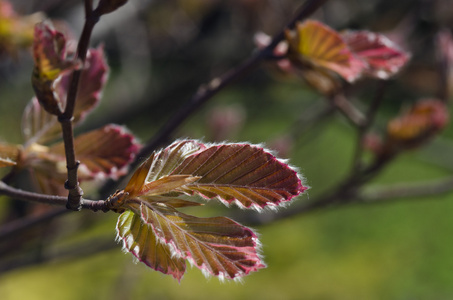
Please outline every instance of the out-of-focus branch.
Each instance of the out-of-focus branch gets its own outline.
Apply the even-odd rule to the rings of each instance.
[[[453,177],[414,183],[400,184],[389,186],[375,187],[365,190],[358,194],[357,200],[362,203],[370,203],[386,201],[401,198],[411,198],[411,199],[444,194],[453,191]]]
[[[168,142],[170,135],[195,111],[224,88],[229,85],[237,79],[246,74],[264,60],[273,57],[273,50],[284,38],[284,32],[287,28],[291,29],[295,27],[296,22],[306,18],[328,1],[326,0],[307,0],[301,7],[290,22],[274,37],[269,45],[258,51],[247,60],[237,67],[229,71],[223,75],[212,80],[206,85],[201,86],[195,94],[189,100],[186,105],[181,108],[158,132],[155,136],[146,143],[137,157],[139,159],[148,156],[161,145]],[[134,166],[138,165],[139,161],[136,161]]]

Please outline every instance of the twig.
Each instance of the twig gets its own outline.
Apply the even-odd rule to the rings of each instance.
[[[358,198],[360,201],[365,203],[387,201],[385,200],[400,198],[416,198],[443,194],[453,191],[453,177],[449,177],[430,181],[404,184],[399,184],[391,186],[379,187],[374,187],[359,193]]]
[[[65,150],[68,178],[65,184],[65,188],[69,191],[66,208],[78,211],[81,209],[81,201],[83,192],[79,185],[77,172],[80,162],[76,160],[74,146],[74,140],[73,127],[72,123],[79,83],[82,70],[75,70],[73,73],[68,91],[65,111],[58,118],[62,128],[63,138]],[[92,0],[85,0],[86,15],[85,24],[78,44],[77,53],[77,58],[83,63],[85,62],[92,31],[100,16],[92,10]]]
[[[382,102],[386,85],[386,81],[379,80],[377,90],[373,99],[367,111],[365,119],[363,125],[358,127],[358,135],[356,149],[353,161],[353,169],[359,169],[363,166],[361,160],[364,148],[364,139],[366,134],[374,122],[378,109]]]
[[[61,206],[65,206],[67,202],[67,198],[62,196],[48,195],[42,194],[26,191],[20,189],[14,188],[0,181],[0,194],[16,198],[17,199],[31,202],[52,205]],[[80,207],[84,209],[88,209],[94,211],[106,211],[111,210],[106,201],[102,200],[95,200],[81,199],[80,203]]]
[[[336,93],[330,99],[333,106],[335,106],[347,119],[354,127],[361,127],[365,125],[366,119],[362,112],[357,109],[342,93]]]
[[[239,66],[229,71],[223,75],[210,81],[207,85],[201,86],[198,90],[180,110],[163,126],[153,138],[148,141],[137,156],[137,160],[134,162],[133,167],[138,165],[138,160],[148,156],[161,145],[167,143],[170,135],[195,111],[224,88],[251,70],[264,60],[273,57],[273,50],[285,37],[284,33],[286,28],[293,29],[297,21],[302,20],[310,15],[328,0],[307,0],[301,7],[291,21],[274,37],[269,45],[257,52]]]

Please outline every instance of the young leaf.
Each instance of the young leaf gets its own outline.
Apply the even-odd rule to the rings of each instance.
[[[33,97],[24,110],[22,117],[22,132],[25,142],[26,147],[34,143],[45,144],[56,139],[60,137],[61,131],[61,127],[56,116],[48,113],[43,108],[36,97]]]
[[[187,259],[193,264],[208,274],[231,279],[244,276],[265,266],[262,262],[257,252],[258,246],[257,236],[249,229],[225,217],[205,218],[199,218],[181,213],[170,206],[155,203],[151,204],[142,203],[139,208],[132,206],[135,214],[140,216],[146,226],[142,225],[141,228],[150,226],[160,242],[168,246],[174,257]],[[143,239],[134,238],[135,243],[143,247]],[[118,230],[119,236],[124,238],[122,232]],[[128,248],[126,243],[124,248]]]
[[[419,145],[436,134],[445,127],[449,118],[447,106],[442,101],[435,99],[425,99],[416,103],[410,110],[399,117],[392,120],[388,123],[387,130],[388,138],[387,145],[409,148],[411,148]]]
[[[261,209],[267,206],[273,207],[290,200],[295,196],[307,189],[302,184],[296,172],[289,166],[261,148],[247,144],[240,144],[204,145],[195,141],[178,141],[165,149],[152,155],[135,174],[141,174],[139,178],[132,178],[125,190],[132,195],[140,195],[154,192],[148,188],[144,192],[143,187],[147,182],[151,182],[169,175],[189,175],[198,179],[181,185],[179,190],[191,194],[197,193],[208,199],[216,198],[226,204],[235,203],[241,207]],[[147,178],[144,169],[148,169]]]
[[[321,67],[335,72],[348,81],[353,82],[360,77],[362,71],[365,66],[363,62],[354,55],[350,50],[348,46],[337,32],[320,22],[312,20],[309,20],[302,23],[297,23],[295,31],[286,31],[286,38],[289,43],[289,57],[294,63],[304,65],[308,68],[313,67]]]
[[[185,272],[186,266],[184,259],[173,256],[169,246],[159,241],[153,231],[151,225],[147,224],[141,219],[140,214],[137,214],[131,211],[125,211],[119,217],[117,225],[118,238],[123,241],[123,247],[134,255],[139,261],[144,263],[151,268],[160,272],[171,275],[176,279],[180,280]]]
[[[348,30],[341,34],[343,38],[353,52],[363,59],[367,64],[365,71],[370,76],[382,79],[387,79],[394,75],[406,64],[409,59],[409,54],[399,49],[397,45],[383,35],[367,31],[354,31]]]
[[[84,134],[77,136],[74,141],[75,152],[81,163],[81,170],[86,169],[85,174],[81,174],[81,177],[85,177],[92,178],[96,176],[108,176],[112,178],[116,178],[125,172],[125,168],[135,156],[139,149],[139,145],[132,134],[131,134],[123,127],[111,124]],[[58,143],[50,148],[49,152],[53,155],[64,157],[64,147],[63,143]]]
[[[78,65],[76,61],[66,57],[66,40],[62,33],[55,30],[49,25],[45,23],[37,23],[35,27],[33,46],[33,56],[35,65],[33,70],[32,79],[32,84],[37,98],[39,102],[46,111],[55,115],[60,115],[64,109],[60,99],[54,94],[54,82],[64,71],[75,68]]]
[[[88,49],[87,56],[84,67],[81,74],[74,113],[74,118],[73,122],[76,124],[82,122],[86,115],[90,112],[98,105],[105,85],[108,79],[109,69],[104,52],[103,47],[99,47],[96,49]],[[64,74],[61,79],[56,83],[55,90],[64,105],[65,105],[67,92],[68,91],[71,78],[71,74]]]
[[[196,193],[208,198],[216,198],[227,204],[235,202],[243,207],[261,209],[267,206],[275,206],[287,201],[307,189],[302,184],[296,172],[286,164],[261,148],[247,144],[204,144],[191,140],[177,141],[163,150],[154,153],[135,172],[124,190],[114,194],[108,201],[114,211],[124,212],[117,225],[118,236],[122,238],[124,247],[152,268],[180,279],[183,272],[179,258],[187,259],[206,274],[232,279],[244,276],[265,266],[258,254],[259,243],[256,234],[251,230],[225,217],[199,218],[181,213],[175,208],[198,205],[198,203],[179,198],[184,193],[191,195]],[[149,247],[163,257],[162,265],[153,257],[149,257]],[[168,259],[170,249],[171,257],[178,260],[171,264]],[[156,239],[167,247],[156,245]]]
[[[100,100],[101,94],[108,77],[108,67],[102,47],[95,49],[89,49],[87,56],[86,67],[82,70],[75,108],[73,121],[76,125],[83,121],[87,114],[96,107]],[[33,98],[24,111],[22,119],[22,130],[25,141],[29,144],[36,143],[45,144],[61,136],[61,127],[56,117],[47,113],[38,102],[37,98]],[[71,75],[66,73],[57,81],[53,85],[55,93],[62,107],[64,107],[66,102],[66,96]]]

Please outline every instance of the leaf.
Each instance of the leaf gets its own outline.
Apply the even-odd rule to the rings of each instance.
[[[387,79],[394,75],[406,64],[409,59],[409,54],[399,49],[399,47],[385,36],[384,35],[367,31],[355,31],[349,30],[342,33],[342,36],[353,52],[355,53],[367,63],[366,73],[370,76],[382,79]]]
[[[87,58],[85,62],[85,66],[81,73],[74,113],[74,118],[73,122],[76,124],[84,120],[87,114],[90,112],[99,104],[102,93],[108,78],[109,70],[108,64],[107,64],[104,52],[103,47],[99,47],[96,49],[88,49]],[[68,91],[71,79],[71,74],[66,74],[56,83],[55,90],[63,104],[65,105],[67,93]]]
[[[389,141],[387,141],[387,146],[397,144],[400,146],[409,148],[417,146],[424,142],[429,138],[435,135],[447,125],[449,117],[447,106],[442,101],[435,99],[423,99],[416,103],[410,110],[399,117],[392,120],[388,123],[387,130]]]
[[[190,156],[170,174],[189,174],[200,178],[200,179],[181,188],[185,191],[191,193],[195,192],[209,199],[215,198],[227,204],[234,202],[241,207],[260,209],[267,206],[274,207],[289,200],[306,190],[296,172],[289,166],[261,148],[247,144],[226,144],[222,145],[213,145]]]
[[[155,152],[135,171],[124,191],[130,195],[130,197],[142,195],[143,189],[147,182],[155,181],[169,174],[189,156],[204,147],[202,144],[194,141],[177,141],[165,149],[156,153]]]
[[[192,194],[197,193],[209,199],[215,198],[226,204],[234,202],[241,207],[261,209],[267,206],[274,207],[291,199],[307,189],[302,184],[295,170],[269,153],[259,147],[246,144],[226,144],[218,145],[214,144],[206,146],[196,141],[185,140],[176,142],[165,149],[153,154],[135,173],[126,187],[125,192],[129,193],[130,197],[157,193],[149,188],[149,183],[160,179],[168,175],[188,175],[198,178],[181,186],[177,190]]]
[[[360,77],[362,70],[366,65],[352,53],[348,46],[337,32],[320,22],[312,20],[309,20],[302,23],[297,23],[295,31],[286,31],[286,38],[289,43],[289,56],[294,62],[306,65],[307,68],[314,67],[321,67],[335,72],[349,82],[353,82]]]
[[[153,269],[161,272],[165,274],[170,274],[176,279],[180,280],[185,272],[186,266],[185,259],[174,257],[171,252],[169,246],[158,241],[150,225],[149,225],[142,221],[139,214],[136,214],[131,211],[126,211],[119,216],[117,227],[118,239],[121,239],[123,243],[123,248],[132,253],[137,259]]]
[[[90,49],[87,56],[86,68],[82,70],[76,102],[75,104],[74,117],[73,121],[76,125],[81,123],[87,115],[90,112],[97,106],[100,100],[101,94],[108,77],[108,67],[102,47],[95,49]],[[35,143],[46,144],[60,137],[61,133],[61,127],[56,117],[47,113],[38,102],[37,98],[34,97],[26,107],[22,117],[22,130],[25,140],[28,144]],[[54,83],[54,88],[62,107],[66,105],[66,95],[70,79],[72,74],[65,74],[59,80]]]
[[[139,145],[132,134],[131,134],[123,127],[111,124],[84,134],[77,136],[74,141],[75,152],[77,157],[81,163],[81,169],[86,168],[86,173],[84,176],[90,179],[96,176],[108,176],[111,178],[116,178],[126,172],[125,168],[132,160],[139,149]],[[50,153],[64,157],[64,147],[63,143],[59,143],[50,148]]]
[[[39,103],[37,98],[33,97],[24,110],[22,117],[22,131],[26,146],[34,143],[45,144],[60,137],[61,131],[61,127],[56,116],[50,114],[45,111]]]
[[[16,162],[13,161],[8,158],[4,158],[0,157],[0,168],[5,167],[13,166],[16,165]]]
[[[193,264],[208,274],[231,279],[244,276],[265,266],[262,262],[257,252],[259,246],[256,235],[249,229],[225,217],[205,218],[199,218],[181,213],[169,206],[153,204],[149,205],[141,204],[140,211],[142,220],[151,225],[154,232],[161,242],[168,244],[173,251],[173,255],[187,259]]]
[[[50,24],[42,22],[35,25],[33,45],[33,56],[35,65],[33,70],[32,79],[32,84],[37,98],[42,107],[51,114],[60,115],[63,111],[63,107],[61,101],[54,92],[54,82],[63,72],[74,68],[78,66],[77,61],[66,57],[66,40],[63,34],[53,29]]]

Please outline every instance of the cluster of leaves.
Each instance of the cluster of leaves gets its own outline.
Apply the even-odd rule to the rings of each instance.
[[[188,140],[175,142],[165,149],[151,155],[135,172],[124,190],[118,191],[105,201],[109,210],[121,213],[117,226],[118,238],[123,241],[123,246],[146,265],[180,280],[185,272],[186,259],[206,274],[232,279],[244,276],[265,266],[259,254],[260,244],[256,235],[252,230],[224,217],[199,218],[179,212],[178,208],[203,205],[195,201],[199,198],[216,199],[227,205],[233,203],[243,208],[261,210],[267,207],[276,207],[289,201],[307,189],[294,169],[261,147],[248,144],[204,144],[197,141]],[[58,122],[65,112],[71,79],[75,70],[81,73],[72,122],[78,126],[98,104],[108,76],[108,68],[102,47],[88,50],[86,62],[80,61],[65,34],[54,29],[50,22],[36,24],[34,29],[33,50],[34,65],[32,83],[36,95],[25,108],[22,121],[24,141],[22,145],[0,143],[0,167],[12,167],[12,175],[24,170],[29,171],[41,192],[53,195],[65,195],[66,168],[65,163],[65,146],[61,140],[62,128]],[[104,178],[115,179],[124,174],[140,148],[134,136],[122,126],[111,124],[75,137],[74,142],[75,154],[80,161],[78,172],[79,180],[86,181]],[[101,13],[108,13],[126,1],[100,1]]]
[[[301,77],[310,85],[322,93],[328,95],[338,93],[341,87],[339,77],[344,79],[351,84],[363,76],[367,76],[382,79],[387,79],[394,75],[405,65],[410,56],[382,34],[366,31],[355,31],[349,30],[339,33],[319,21],[308,20],[302,23],[297,23],[295,30],[285,30],[286,40],[277,45],[274,54],[278,59],[276,63],[279,72],[285,75]],[[270,41],[266,35],[260,34],[255,37],[257,42],[260,47],[267,45]]]
[[[71,68],[79,64],[76,59],[67,58],[73,56],[67,46],[68,42],[62,33],[55,30],[50,23],[38,23],[35,27],[33,50],[33,55],[35,63],[32,80],[34,84],[36,95],[25,108],[22,119],[22,131],[25,142],[21,145],[15,145],[0,143],[0,156],[14,163],[15,172],[22,170],[28,170],[39,187],[41,192],[54,195],[63,195],[67,193],[64,187],[66,176],[65,154],[63,142],[61,140],[61,127],[56,116],[47,112],[48,110],[60,113],[65,106],[67,92],[71,75]],[[134,136],[125,128],[118,125],[110,124],[100,128],[80,135],[75,138],[74,145],[76,154],[81,163],[79,171],[80,179],[84,181],[106,178],[117,178],[127,171],[127,166],[135,156],[140,147]],[[79,125],[98,104],[108,76],[108,68],[102,47],[95,49],[89,49],[85,66],[83,66],[73,120],[74,124]]]
[[[234,203],[243,208],[252,208],[260,210],[266,207],[275,207],[289,201],[300,193],[306,190],[296,172],[286,164],[261,148],[247,144],[205,144],[195,141],[186,140],[176,142],[165,149],[155,153],[138,168],[124,190],[118,192],[109,199],[110,204],[116,211],[124,211],[119,218],[117,226],[118,236],[123,242],[124,248],[134,254],[139,260],[152,268],[181,280],[185,270],[184,258],[208,274],[231,279],[240,277],[265,266],[259,255],[259,244],[256,234],[251,230],[225,217],[199,218],[181,213],[176,208],[201,205],[200,203],[187,200],[180,196],[197,194],[208,200],[216,199],[227,205]]]

